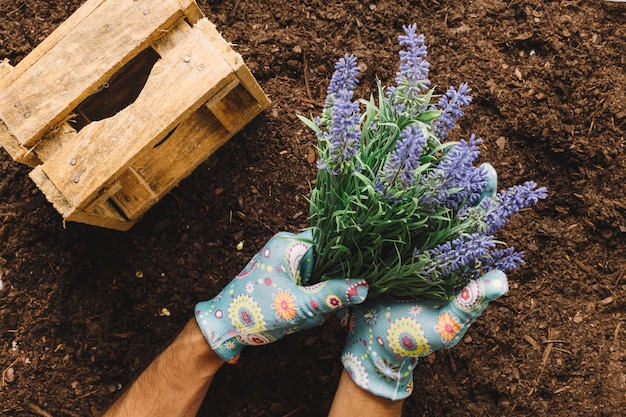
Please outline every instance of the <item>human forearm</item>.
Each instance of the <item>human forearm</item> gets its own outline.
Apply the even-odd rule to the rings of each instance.
[[[342,373],[338,387],[329,413],[329,417],[399,417],[402,413],[402,400],[394,401],[381,397],[376,396],[361,388],[356,385],[345,370]]]
[[[195,416],[212,381],[215,374],[224,361],[211,350],[197,324],[195,319],[192,319],[167,349],[160,354],[102,417],[157,417],[161,416],[174,417],[188,417]]]

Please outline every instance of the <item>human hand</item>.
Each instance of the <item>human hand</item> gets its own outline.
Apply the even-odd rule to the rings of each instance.
[[[331,280],[310,286],[304,286],[308,281],[313,265],[313,250],[310,230],[296,235],[284,232],[279,233],[269,240],[240,273],[214,298],[196,305],[195,314],[199,326],[212,349],[228,363],[236,363],[244,346],[268,344],[294,332],[322,324],[327,314],[337,309],[363,302],[367,295],[368,286],[363,280]]]
[[[356,385],[375,395],[393,400],[400,400],[409,396],[413,388],[413,371],[419,357],[426,356],[434,351],[452,348],[459,342],[471,324],[487,307],[489,302],[506,293],[508,286],[505,274],[494,269],[476,280],[472,280],[452,301],[446,302],[427,300],[414,301],[408,300],[395,300],[390,297],[381,297],[354,307],[349,318],[349,330],[347,342],[341,358],[344,367]]]

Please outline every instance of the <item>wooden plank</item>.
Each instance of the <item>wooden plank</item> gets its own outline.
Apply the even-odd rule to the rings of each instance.
[[[5,58],[1,61],[0,62],[0,80],[2,79],[10,73],[14,68],[9,62],[9,60]]]
[[[62,148],[64,142],[68,141],[72,137],[76,135],[77,133],[73,126],[66,122],[59,125],[45,136],[34,148],[34,152],[39,159],[41,163],[51,158],[58,150]]]
[[[214,24],[205,18],[205,19],[200,20],[196,23],[196,27],[203,32],[206,37],[218,52],[219,54],[233,69],[235,71],[245,64],[240,54],[236,53],[231,46],[221,35]]]
[[[40,163],[36,155],[29,151],[29,149],[22,146],[6,125],[0,115],[0,144],[14,160],[30,166],[35,166]],[[0,63],[0,82],[16,69],[9,63],[8,59],[3,59]]]
[[[109,0],[103,3],[56,43],[53,48],[46,52],[18,78],[5,89],[0,97],[0,112],[2,118],[21,144],[27,147],[34,145],[49,129],[65,119],[74,108],[101,85],[134,56],[170,29],[183,17],[179,2],[172,0],[145,0],[139,1]],[[67,71],[71,71],[71,82],[68,81]]]
[[[179,4],[181,9],[187,18],[187,19],[192,26],[200,19],[204,18],[204,15],[201,10],[198,6],[195,0],[176,0]]]
[[[93,225],[123,231],[128,230],[134,223],[129,221],[119,214],[113,206],[108,202],[103,202],[102,205],[92,208],[92,212],[86,212],[78,210],[69,203],[54,185],[46,175],[40,165],[31,171],[29,175],[48,200],[60,214],[64,220],[90,224]]]
[[[32,170],[29,174],[30,177],[47,198],[47,199],[61,215],[64,219],[75,211],[75,207],[71,205],[50,180],[43,170],[41,164]]]
[[[207,103],[207,106],[211,111],[230,132],[235,133],[239,131],[257,115],[263,110],[262,106],[255,100],[241,84],[237,83],[236,87],[229,91],[221,100]]]
[[[95,207],[93,212],[89,212],[77,211],[64,220],[82,223],[120,231],[128,231],[136,222],[127,220],[118,214],[114,206],[109,202],[104,202],[102,206]]]
[[[158,195],[154,193],[147,182],[131,167],[117,178],[121,186],[119,191],[114,194],[111,199],[124,214],[128,219],[135,220],[139,219],[146,209],[158,201]]]
[[[235,134],[271,103],[252,75],[239,54],[235,52],[227,42],[219,33],[215,25],[206,19],[197,22],[197,26],[220,52],[239,77],[241,85],[236,88],[224,99],[214,100],[206,104],[227,129]]]
[[[229,63],[239,78],[241,83],[248,91],[253,98],[258,102],[262,110],[269,106],[270,101],[257,82],[245,64],[241,56],[233,50],[230,44],[222,37],[213,23],[206,19],[203,19],[197,22],[196,26],[200,29],[219,52],[222,57]]]
[[[145,155],[133,164],[135,170],[143,176],[157,195],[161,198],[203,162],[232,136],[206,107],[202,106],[197,112],[180,124],[167,140],[160,144],[151,152]]]
[[[154,47],[162,58],[155,64],[144,88],[135,102],[124,109],[114,117],[92,123],[82,130],[47,161],[42,166],[47,175],[72,205],[81,208],[97,194],[102,184],[109,183],[129,167],[133,160],[138,158],[143,150],[149,151],[181,122],[187,118],[212,96],[236,77],[231,68],[217,53],[200,31],[190,28],[184,21],[174,30],[169,31]],[[67,164],[73,157],[78,161],[75,165]],[[188,34],[182,37],[181,31]]]
[[[220,103],[225,100],[228,95],[239,85],[239,80],[235,79],[214,96],[205,104],[212,112],[228,131],[234,133],[241,128],[237,120],[240,112],[245,110],[243,109],[234,109],[234,114],[230,115],[223,115],[220,111]],[[212,110],[216,108],[216,112]]]
[[[33,167],[41,163],[36,154],[31,151],[20,144],[17,139],[8,128],[2,119],[0,119],[0,143],[13,160],[27,165]]]
[[[83,211],[90,213],[96,211],[98,211],[100,207],[106,206],[107,200],[121,189],[122,185],[120,181],[116,179],[113,183],[102,189],[100,191],[99,195],[86,206]],[[120,214],[116,212],[118,216]]]

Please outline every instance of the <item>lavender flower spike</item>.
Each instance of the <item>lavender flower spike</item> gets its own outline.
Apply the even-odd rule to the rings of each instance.
[[[413,185],[415,177],[415,171],[419,165],[419,159],[427,139],[421,126],[413,124],[404,129],[401,133],[395,149],[390,155],[383,168],[381,177],[379,180],[382,184],[382,191],[384,195],[392,196],[394,187],[397,186],[403,189],[407,189]]]
[[[396,77],[396,83],[400,85],[407,81],[414,87],[420,87],[421,91],[425,91],[431,82],[427,79],[430,63],[424,60],[427,55],[427,48],[424,44],[424,34],[416,35],[416,24],[409,26],[403,26],[405,36],[399,36],[400,46],[406,49],[399,51],[400,61],[400,66],[399,71]]]
[[[331,112],[337,95],[342,91],[346,91],[353,93],[358,83],[358,77],[360,69],[357,65],[357,58],[353,55],[345,54],[345,56],[339,59],[335,66],[335,71],[332,76],[329,86],[327,90],[327,95],[322,116],[317,124],[319,126],[323,126],[330,127],[332,117]]]
[[[353,55],[345,54],[345,57],[339,59],[335,66],[335,71],[331,79],[327,92],[328,96],[335,94],[342,90],[346,90],[353,91],[358,83],[358,77],[360,69],[357,65],[357,58]]]
[[[463,178],[468,170],[473,167],[473,162],[477,159],[480,154],[479,145],[484,141],[480,138],[476,138],[473,133],[467,141],[462,140],[455,144],[438,165],[438,169],[442,170],[446,178],[452,178],[459,179]]]
[[[360,148],[360,118],[359,103],[351,101],[353,93],[348,90],[340,90],[336,95],[331,112],[331,122],[330,131],[324,134],[324,139],[329,145],[327,159],[319,162],[318,166],[328,170],[331,175],[336,175],[347,170],[347,165],[358,152]]]
[[[424,35],[416,35],[416,24],[409,26],[403,26],[405,35],[399,37],[400,45],[404,49],[399,52],[400,60],[400,64],[399,71],[396,76],[396,83],[397,87],[388,90],[395,93],[394,103],[401,113],[409,109],[418,112],[424,110],[428,103],[425,103],[422,94],[427,91],[431,83],[427,78],[429,71],[429,62],[424,59],[427,55],[427,48],[424,43]]]
[[[483,269],[488,272],[494,269],[497,269],[504,272],[513,270],[518,268],[520,264],[524,264],[523,257],[523,252],[515,252],[514,247],[510,247],[503,249],[498,249],[491,251],[490,256],[483,264]]]
[[[473,163],[479,155],[479,146],[482,140],[471,135],[468,141],[462,140],[453,146],[450,150],[442,159],[435,170],[421,180],[426,191],[420,199],[425,207],[434,208],[438,206],[444,206],[455,210],[464,204],[474,204],[478,199],[487,186],[490,172],[484,167],[474,168]]]
[[[523,184],[514,186],[505,191],[499,192],[493,199],[486,199],[480,204],[481,208],[487,209],[484,218],[486,223],[489,227],[489,233],[492,234],[504,226],[511,217],[522,209],[536,205],[539,199],[543,199],[547,197],[547,191],[545,187],[541,187],[536,189],[537,185],[534,181],[528,181]]]
[[[455,127],[456,123],[464,114],[460,107],[466,106],[472,101],[470,94],[471,90],[466,82],[459,86],[458,92],[454,87],[449,87],[448,91],[440,99],[438,105],[439,108],[442,112],[435,123],[435,130],[440,139],[445,139],[448,135],[448,130]]]
[[[487,257],[491,248],[495,247],[495,241],[493,236],[487,236],[479,234],[472,234],[459,237],[451,242],[447,241],[421,254],[414,250],[414,257],[420,257],[425,256],[429,259],[421,272],[427,276],[447,276],[466,267],[470,269],[474,269],[476,261]]]

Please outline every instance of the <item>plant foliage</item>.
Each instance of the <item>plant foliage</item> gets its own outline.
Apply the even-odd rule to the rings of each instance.
[[[404,35],[400,36],[400,67],[393,87],[384,87],[379,81],[377,96],[362,101],[353,98],[358,81],[359,68],[355,56],[347,55],[339,60],[329,86],[325,106],[320,117],[312,119],[299,118],[316,133],[319,158],[317,179],[310,198],[310,216],[315,255],[312,282],[341,277],[359,277],[370,284],[370,297],[386,293],[401,297],[450,299],[470,280],[491,269],[513,270],[522,262],[522,254],[496,240],[494,235],[514,214],[546,197],[546,189],[530,181],[498,193],[496,171],[488,164],[475,165],[481,140],[471,135],[469,139],[457,142],[445,141],[471,99],[467,84],[451,87],[437,99],[428,79],[429,64],[423,35],[416,35],[416,25],[404,27]]]

